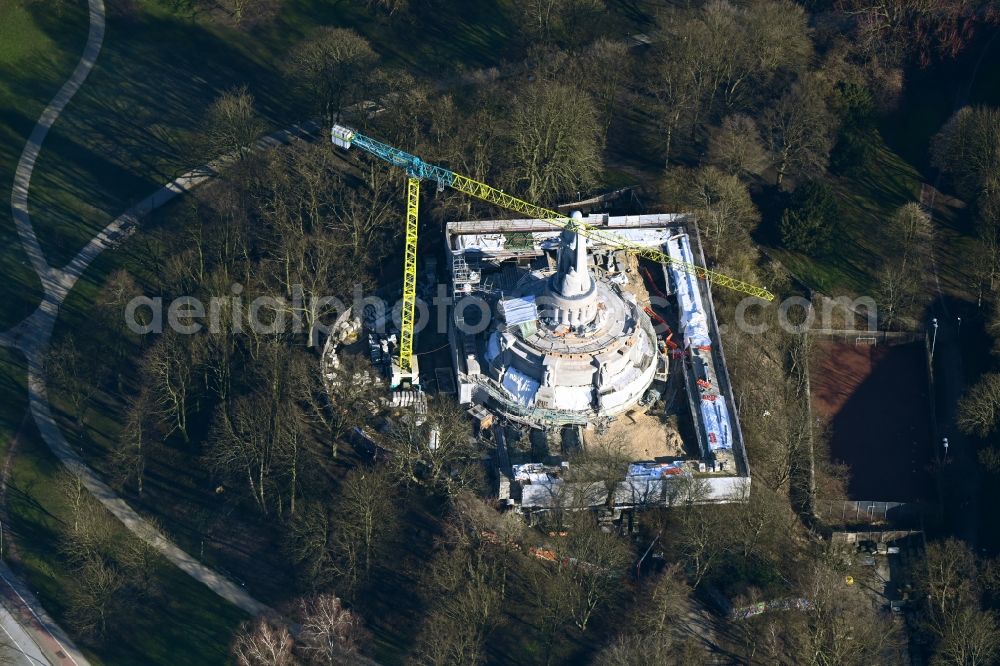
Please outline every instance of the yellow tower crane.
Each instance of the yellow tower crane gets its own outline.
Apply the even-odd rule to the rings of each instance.
[[[343,148],[358,147],[383,160],[406,171],[408,177],[402,306],[399,351],[399,368],[404,379],[415,380],[415,365],[413,361],[413,335],[416,289],[416,266],[418,231],[419,186],[421,180],[435,180],[439,187],[447,186],[470,196],[495,205],[565,229],[571,229],[592,240],[657,262],[671,265],[717,285],[769,301],[775,296],[768,290],[694,264],[673,258],[653,247],[648,247],[621,237],[614,233],[570,218],[556,212],[520,199],[491,186],[441,167],[427,163],[415,156],[361,134],[345,126],[334,125],[331,132],[332,143]]]

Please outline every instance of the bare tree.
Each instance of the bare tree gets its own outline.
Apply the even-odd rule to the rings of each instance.
[[[381,468],[354,470],[345,478],[332,512],[331,537],[335,569],[345,589],[353,590],[359,582],[366,580],[378,560],[385,552],[389,537],[393,532],[399,520],[392,480],[388,472]]]
[[[934,638],[934,663],[954,665],[993,663],[1000,653],[1000,624],[994,611],[983,608],[983,590],[992,586],[990,563],[981,561],[965,543],[952,538],[942,541],[927,544],[923,560],[913,563],[911,575],[918,593],[923,595],[927,603],[921,623]]]
[[[129,335],[125,318],[125,310],[129,301],[140,294],[139,287],[130,273],[123,269],[119,269],[111,274],[97,297],[97,304],[102,322],[108,331],[114,333],[104,337],[111,353],[109,365],[113,367],[118,392],[123,394],[123,367],[128,348]]]
[[[286,627],[274,625],[263,617],[252,623],[245,623],[237,634],[232,646],[232,654],[237,666],[291,666],[296,663],[292,651],[293,638]]]
[[[557,195],[589,188],[594,184],[601,165],[601,128],[588,95],[578,88],[554,82],[537,82],[525,87],[516,99],[511,118],[508,138],[513,166],[510,180],[530,201],[547,202]]]
[[[355,285],[366,285],[370,280],[370,272],[392,248],[390,241],[398,232],[398,225],[388,224],[397,202],[387,192],[387,182],[376,180],[376,187],[362,188],[344,185],[334,163],[335,155],[321,146],[294,146],[269,155],[268,164],[278,173],[254,193],[254,204],[267,224],[263,240],[269,252],[260,265],[264,270],[259,277],[270,284],[280,285],[284,298],[282,310],[293,317],[293,325],[303,328],[311,345],[317,344],[321,324],[342,312],[342,304],[352,296]]]
[[[932,613],[939,622],[960,608],[976,604],[980,593],[978,578],[979,567],[974,553],[963,543],[955,539],[949,539],[928,544],[923,561],[915,566],[914,577],[919,591],[926,595]]]
[[[902,261],[896,256],[886,261],[879,273],[879,283],[876,289],[875,298],[879,308],[878,313],[883,327],[887,330],[902,317],[910,311],[916,289],[915,274],[905,268]]]
[[[850,36],[855,49],[866,60],[882,65],[907,65],[915,60],[922,65],[928,65],[934,57],[954,58],[971,42],[981,28],[1000,19],[1000,10],[986,0],[961,0],[954,2],[942,2],[938,0],[837,0],[833,5],[853,20],[853,29]]]
[[[730,505],[734,516],[733,549],[739,548],[741,556],[748,560],[756,556],[761,558],[778,555],[781,534],[790,534],[795,528],[796,518],[782,497],[760,484],[755,485],[743,484],[734,493],[734,503]]]
[[[86,559],[77,572],[75,583],[68,591],[69,610],[68,615],[69,621],[75,629],[85,635],[101,638],[107,633],[109,620],[114,611],[116,598],[124,586],[124,582],[120,573],[113,567],[98,558]]]
[[[994,373],[990,372],[983,375],[980,379],[960,400],[957,422],[960,428],[964,432],[982,437],[986,437],[996,431],[1000,417],[1000,373]]]
[[[387,443],[392,452],[389,463],[404,482],[421,485],[451,497],[481,479],[478,444],[473,438],[470,423],[460,405],[445,396],[436,396],[429,404],[426,419],[405,418],[397,419],[387,436]]]
[[[731,536],[725,527],[724,517],[718,507],[707,505],[697,505],[687,502],[678,509],[679,524],[674,540],[679,552],[687,564],[692,587],[696,589],[724,556],[729,549]]]
[[[602,140],[606,140],[610,126],[619,106],[623,90],[630,77],[631,62],[627,46],[621,40],[612,40],[602,37],[588,47],[580,59],[579,66],[582,73],[581,80],[586,87],[598,108],[598,120],[602,129]]]
[[[692,590],[685,579],[681,566],[675,563],[669,566],[657,576],[654,582],[645,589],[637,615],[637,628],[641,634],[654,635],[666,632],[676,623],[682,621],[688,611],[689,601]]]
[[[746,186],[735,176],[724,172],[713,166],[707,166],[692,172],[682,169],[676,169],[668,172],[664,188],[676,207],[695,216],[714,257],[724,257],[727,262],[737,262],[739,256],[752,254],[749,250],[749,236],[761,219]]]
[[[203,361],[203,382],[207,391],[228,407],[233,389],[233,378],[243,322],[243,313],[232,297],[233,280],[226,267],[211,271],[208,275],[202,292],[210,304],[209,326],[204,333],[194,338],[191,342],[200,349],[193,355]],[[212,307],[216,314],[212,315]]]
[[[399,235],[399,227],[390,223],[398,208],[394,196],[388,191],[390,183],[386,180],[371,180],[369,189],[361,195],[356,189],[339,192],[339,206],[334,209],[334,215],[328,219],[326,231],[340,254],[340,259],[337,263],[338,272],[334,277],[334,287],[339,282],[351,286],[362,282],[363,271],[368,271],[380,265],[381,261],[391,253],[393,239]]]
[[[753,2],[744,7],[723,1],[706,3],[696,7],[680,5],[661,12],[657,23],[663,35],[650,88],[659,101],[668,164],[678,130],[689,129],[693,138],[701,124],[712,121],[720,109],[730,112],[743,108],[773,84],[781,72],[798,72],[804,70],[811,52],[805,12],[792,2]]]
[[[167,331],[149,351],[144,358],[143,364],[148,377],[155,411],[162,417],[167,428],[167,435],[178,432],[186,444],[189,440],[188,421],[190,405],[195,386],[195,362],[181,337],[171,331]]]
[[[546,562],[531,563],[526,573],[533,602],[536,608],[542,642],[545,647],[545,663],[552,663],[552,650],[559,634],[574,622],[574,595],[566,580],[565,569]]]
[[[250,396],[238,398],[234,402],[231,415],[222,409],[217,413],[213,427],[208,451],[206,455],[208,465],[214,470],[234,480],[243,478],[259,509],[266,514],[269,507],[270,489],[274,481],[272,474],[276,452],[274,404],[262,393]]]
[[[104,369],[103,365],[97,364],[94,356],[79,348],[72,334],[68,334],[61,340],[52,346],[46,357],[45,363],[47,375],[53,385],[69,403],[77,427],[82,426],[90,401],[99,389]]]
[[[409,0],[366,0],[369,7],[384,12],[391,17],[398,13],[405,13],[409,6]]]
[[[300,627],[296,644],[296,651],[302,654],[312,664],[333,666],[350,661],[361,652],[370,640],[370,636],[358,614],[344,608],[340,599],[332,594],[323,594],[300,601],[298,616]]]
[[[111,454],[111,462],[117,484],[123,485],[131,481],[135,481],[138,494],[142,496],[146,456],[146,448],[150,425],[148,417],[151,405],[150,393],[144,386],[129,401],[119,439]]]
[[[245,85],[227,91],[214,101],[207,111],[204,131],[206,143],[213,156],[224,156],[233,155],[242,160],[251,153],[255,141],[264,133],[266,126],[254,108],[254,99]]]
[[[516,19],[525,31],[528,38],[533,41],[565,40],[572,30],[580,31],[587,22],[588,15],[599,13],[604,7],[604,0],[524,0],[514,5],[517,12]]]
[[[599,653],[593,663],[597,666],[702,666],[711,662],[708,652],[694,640],[677,641],[667,632],[652,634],[629,634],[618,637],[614,642]]]
[[[887,228],[890,244],[895,246],[895,251],[879,272],[880,280],[875,296],[879,306],[879,313],[885,327],[889,328],[896,321],[919,315],[919,308],[928,302],[926,285],[931,259],[931,249],[933,245],[933,228],[928,214],[916,203],[909,203],[901,207],[889,221]]]
[[[283,0],[216,0],[221,6],[229,12],[234,23],[241,27],[251,27],[274,17],[280,8]]]
[[[760,132],[754,119],[747,115],[736,114],[725,117],[720,125],[710,131],[708,151],[709,162],[723,171],[743,178],[760,175],[768,165],[768,157],[760,136]]]
[[[361,101],[370,76],[378,60],[378,56],[363,37],[349,29],[324,27],[318,29],[307,39],[292,50],[288,63],[288,73],[298,84],[303,95],[311,98],[328,123],[339,122],[344,108]]]
[[[154,574],[158,563],[156,552],[147,544],[124,530],[118,522],[85,487],[79,476],[65,470],[57,479],[56,486],[70,511],[70,520],[60,527],[59,549],[66,558],[74,574],[66,589],[69,622],[83,634],[96,639],[104,638],[113,624],[146,595],[156,590]]]
[[[904,266],[909,262],[914,270],[922,271],[929,257],[929,249],[933,242],[933,226],[929,214],[915,201],[904,205],[897,210],[890,223],[890,231],[903,252]]]
[[[626,543],[616,536],[605,532],[598,527],[590,514],[586,512],[580,512],[574,515],[565,549],[559,553],[562,558],[558,565],[566,582],[573,619],[581,631],[585,631],[595,611],[610,600],[619,586],[619,581],[631,559],[631,552]]]
[[[499,623],[504,584],[501,579],[503,571],[498,562],[478,546],[476,537],[468,535],[461,523],[450,523],[446,530],[446,539],[440,546],[426,576],[426,592],[431,610],[419,637],[415,655],[418,664],[479,664],[483,662],[486,638]],[[449,626],[449,632],[440,632],[441,626]]]
[[[995,612],[967,606],[958,609],[946,618],[941,637],[932,663],[951,666],[984,665],[995,663],[1000,653],[1000,623]]]
[[[795,83],[763,116],[762,125],[764,136],[771,153],[776,176],[776,184],[781,186],[786,175],[807,176],[822,172],[826,167],[833,142],[835,118],[826,105],[826,94],[819,80],[813,76],[808,76]]]
[[[332,531],[333,527],[329,508],[323,503],[315,501],[304,501],[297,512],[290,518],[282,548],[287,560],[294,568],[297,576],[305,588],[318,589],[334,580],[338,571],[334,560]]]
[[[986,324],[986,330],[993,340],[993,347],[991,351],[995,355],[1000,355],[1000,303],[996,303],[993,307],[990,317]]]
[[[950,176],[960,196],[971,202],[983,192],[984,187],[1000,170],[1000,110],[987,107],[974,107],[966,106],[956,112],[946,123],[932,141],[931,150],[932,163]]]
[[[67,470],[60,474],[56,482],[57,488],[69,508],[72,524],[66,526],[60,544],[60,548],[70,561],[78,566],[91,559],[100,559],[113,548],[116,535],[116,523],[110,515],[89,492],[78,475]]]
[[[692,46],[690,40],[680,38],[672,43],[684,49],[679,52],[674,47],[663,53],[658,53],[649,66],[650,70],[645,77],[648,81],[649,90],[656,102],[654,111],[664,151],[664,168],[668,170],[680,136],[696,127],[702,104],[699,80],[694,68],[690,64],[697,56],[697,49]],[[670,33],[684,31],[681,26]]]
[[[263,514],[276,509],[278,516],[295,513],[303,476],[309,477],[318,462],[316,449],[307,445],[312,437],[320,434],[324,428],[323,416],[315,413],[323,407],[312,403],[319,388],[312,357],[285,344],[281,339],[270,336],[255,340],[250,353],[253,361],[244,377],[249,392],[217,407],[209,435],[205,459],[209,467],[223,478],[246,488]]]
[[[984,285],[988,285],[989,292],[994,292],[1000,272],[1000,179],[989,181],[983,194],[977,202],[976,242],[970,262],[974,272],[974,286],[977,290],[981,305]]]

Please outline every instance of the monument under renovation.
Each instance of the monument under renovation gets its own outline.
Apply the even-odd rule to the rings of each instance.
[[[569,229],[555,230],[544,219],[450,222],[446,234],[451,263],[451,286],[454,299],[451,339],[459,399],[482,417],[488,414],[544,437],[557,449],[564,438],[586,443],[621,424],[628,439],[628,425],[646,417],[660,421],[669,411],[673,425],[647,436],[681,441],[678,449],[651,447],[637,453],[620,493],[620,505],[631,505],[637,492],[650,503],[666,501],[669,477],[697,475],[703,478],[709,498],[724,502],[734,491],[736,481],[749,481],[743,443],[707,283],[688,271],[666,264],[653,264]],[[590,228],[613,230],[615,237],[661,250],[680,265],[705,265],[699,247],[684,215],[583,216],[577,213],[572,218]],[[561,473],[534,460],[529,473],[515,462],[510,473],[523,507],[534,502],[541,509],[550,500]]]

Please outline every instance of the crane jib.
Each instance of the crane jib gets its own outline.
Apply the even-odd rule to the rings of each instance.
[[[770,301],[776,297],[770,291],[700,266],[675,259],[652,247],[647,247],[620,237],[616,234],[569,218],[553,211],[520,199],[486,184],[435,165],[427,163],[416,156],[356,132],[344,126],[334,125],[331,132],[332,143],[343,148],[358,147],[386,162],[405,170],[411,179],[436,181],[441,186],[448,186],[458,191],[508,210],[520,213],[562,228],[570,228],[592,239],[660,263],[671,264],[710,283]]]
[[[335,125],[332,131],[333,143],[345,148],[358,147],[387,162],[406,171],[408,176],[422,180],[432,180],[443,186],[450,186],[454,183],[456,176],[454,172],[432,164],[425,162],[416,156],[394,147],[353,131],[343,126]]]

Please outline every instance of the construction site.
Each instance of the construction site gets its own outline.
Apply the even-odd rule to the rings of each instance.
[[[565,478],[576,451],[604,447],[607,453],[628,458],[630,463],[611,501],[617,509],[670,504],[680,479],[703,478],[705,500],[723,501],[734,498],[749,479],[743,443],[708,291],[703,282],[682,269],[641,260],[620,247],[568,230],[555,230],[543,220],[458,221],[446,225],[456,309],[450,334],[459,400],[473,405],[477,421],[492,420],[500,464],[500,498],[529,512],[564,506],[567,494],[590,496]],[[590,228],[606,229],[633,243],[666,251],[666,255],[685,262],[703,261],[696,237],[688,232],[688,221],[681,215],[593,216],[585,218],[576,212],[571,219]],[[493,314],[490,325],[481,331],[464,320],[463,300],[481,298]],[[578,483],[596,485],[588,504],[605,505],[608,501],[597,479]]]
[[[568,217],[518,199],[339,126],[333,129],[333,143],[343,148],[358,147],[407,171],[407,247],[404,270],[402,311],[395,326],[384,316],[356,312],[345,317],[323,356],[328,383],[335,374],[337,341],[350,337],[363,339],[387,386],[387,401],[418,419],[426,409],[425,385],[433,383],[437,391],[454,393],[470,417],[470,433],[493,451],[489,466],[500,508],[514,508],[533,518],[556,509],[600,509],[617,520],[626,511],[687,501],[708,502],[746,501],[749,489],[749,467],[709,287],[715,284],[768,299],[768,292],[713,272],[706,267],[695,220],[681,214],[589,215],[574,211]],[[420,368],[414,349],[414,305],[418,293],[429,293],[438,263],[417,270],[416,238],[420,180],[430,180],[527,216],[517,219],[452,221],[445,225],[443,256],[446,265],[449,368],[426,356]],[[599,456],[622,468],[599,474],[585,462]],[[373,447],[379,447],[375,433],[357,433]]]

